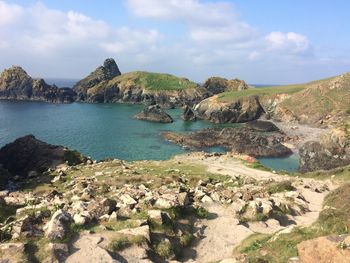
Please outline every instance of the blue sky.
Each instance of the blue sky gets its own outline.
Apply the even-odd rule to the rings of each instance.
[[[244,79],[250,83],[261,83],[278,84],[303,82],[340,74],[350,70],[350,18],[347,13],[350,8],[350,1],[342,0],[321,0],[317,1],[305,0],[221,0],[99,0],[41,0],[0,0],[0,71],[14,65],[22,65],[28,73],[36,77],[81,78],[98,66],[108,57],[115,58],[122,72],[138,70],[165,72],[186,77],[201,82],[211,76],[219,76]]]

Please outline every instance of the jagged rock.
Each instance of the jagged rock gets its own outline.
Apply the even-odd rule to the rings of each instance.
[[[50,239],[51,240],[62,240],[65,236],[69,230],[68,225],[71,221],[71,216],[62,210],[57,210],[53,215],[49,222],[46,224],[44,228],[46,237]]]
[[[76,93],[72,89],[68,88],[59,88],[55,86],[48,85],[43,79],[32,79],[20,66],[14,66],[8,69],[7,69],[1,73],[0,80],[0,99],[21,100],[44,101],[58,103],[72,103],[75,99]]]
[[[167,123],[172,123],[173,121],[172,117],[168,114],[162,109],[161,109],[159,105],[151,105],[146,108],[141,112],[134,116],[137,119],[141,120],[145,120],[154,122]]]
[[[297,245],[300,262],[305,263],[312,263],[316,262],[321,263],[327,263],[331,262],[338,263],[348,263],[350,258],[350,250],[346,246],[350,245],[350,239],[348,235],[338,236],[332,235],[334,236],[320,237],[315,239],[304,241],[298,245]]]
[[[190,106],[186,105],[186,108],[185,106],[184,111],[181,117],[183,120],[188,121],[194,121],[198,118],[196,117],[194,112]]]
[[[114,59],[110,58],[105,60],[103,66],[98,67],[96,70],[91,73],[85,78],[81,80],[74,85],[73,89],[77,94],[77,99],[81,101],[83,101],[87,99],[87,92],[89,89],[102,82],[110,80],[117,76],[121,75],[121,73]]]
[[[214,94],[231,91],[241,91],[249,88],[249,86],[242,80],[236,79],[228,80],[224,78],[218,77],[212,77],[208,79],[204,83],[203,87],[211,93]]]
[[[262,156],[271,157],[278,157],[291,155],[292,151],[281,143],[284,139],[284,135],[277,133],[270,133],[270,134],[251,131],[244,128],[225,128],[221,129],[217,128],[209,128],[188,134],[179,134],[172,132],[165,132],[161,135],[166,139],[172,142],[180,145],[186,147],[197,149],[213,147],[217,147],[217,146],[226,148],[232,151],[258,157]]]
[[[12,175],[19,175],[27,178],[29,171],[44,172],[50,168],[54,168],[59,165],[67,162],[71,164],[78,164],[86,161],[86,158],[79,153],[68,149],[62,146],[51,145],[36,139],[33,135],[29,135],[20,138],[0,149],[0,162]]]

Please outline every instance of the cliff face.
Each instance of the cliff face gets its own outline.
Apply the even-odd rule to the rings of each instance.
[[[82,101],[86,101],[87,99],[87,94],[89,89],[101,83],[101,82],[110,80],[117,76],[121,75],[121,73],[114,59],[110,58],[105,60],[103,66],[98,67],[95,71],[91,72],[88,76],[78,82],[74,85],[73,89],[77,94],[77,100]]]
[[[0,99],[17,100],[45,101],[49,102],[58,103],[70,103],[74,101],[76,95],[74,91],[68,88],[59,88],[55,86],[48,85],[43,79],[34,79],[29,76],[21,67],[15,66],[8,69],[1,73],[0,80]]]

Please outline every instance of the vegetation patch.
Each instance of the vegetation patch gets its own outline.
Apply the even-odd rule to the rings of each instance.
[[[278,182],[274,182],[268,185],[267,184],[266,191],[269,192],[271,194],[282,192],[290,191],[294,191],[295,189],[292,185],[291,181],[286,180],[284,181]]]
[[[141,245],[146,241],[144,237],[142,236],[135,236],[121,235],[121,236],[113,240],[109,245],[108,249],[113,252],[116,252],[121,251],[133,245]]]

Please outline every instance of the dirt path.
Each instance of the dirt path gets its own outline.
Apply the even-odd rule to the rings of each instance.
[[[283,228],[278,223],[276,220],[272,219],[262,222],[249,223],[248,225],[240,225],[234,215],[233,211],[228,207],[218,204],[212,204],[207,207],[212,217],[206,220],[201,221],[204,227],[204,237],[199,241],[195,247],[196,257],[196,262],[214,262],[229,258],[232,254],[233,248],[246,238],[253,233],[273,233]],[[254,169],[246,166],[241,160],[234,158],[228,154],[219,156],[208,156],[202,153],[192,153],[175,157],[177,161],[186,162],[193,164],[198,164],[206,166],[208,171],[225,175],[232,176],[242,175],[251,177],[259,181],[268,180],[272,178],[276,181],[291,180],[298,182],[296,191],[302,194],[308,204],[310,211],[298,216],[290,216],[290,220],[296,226],[308,226],[316,221],[321,210],[323,201],[328,191],[319,193],[308,187],[317,181],[310,179],[304,179],[294,178],[265,171]],[[336,188],[329,181],[328,184],[331,189]]]

